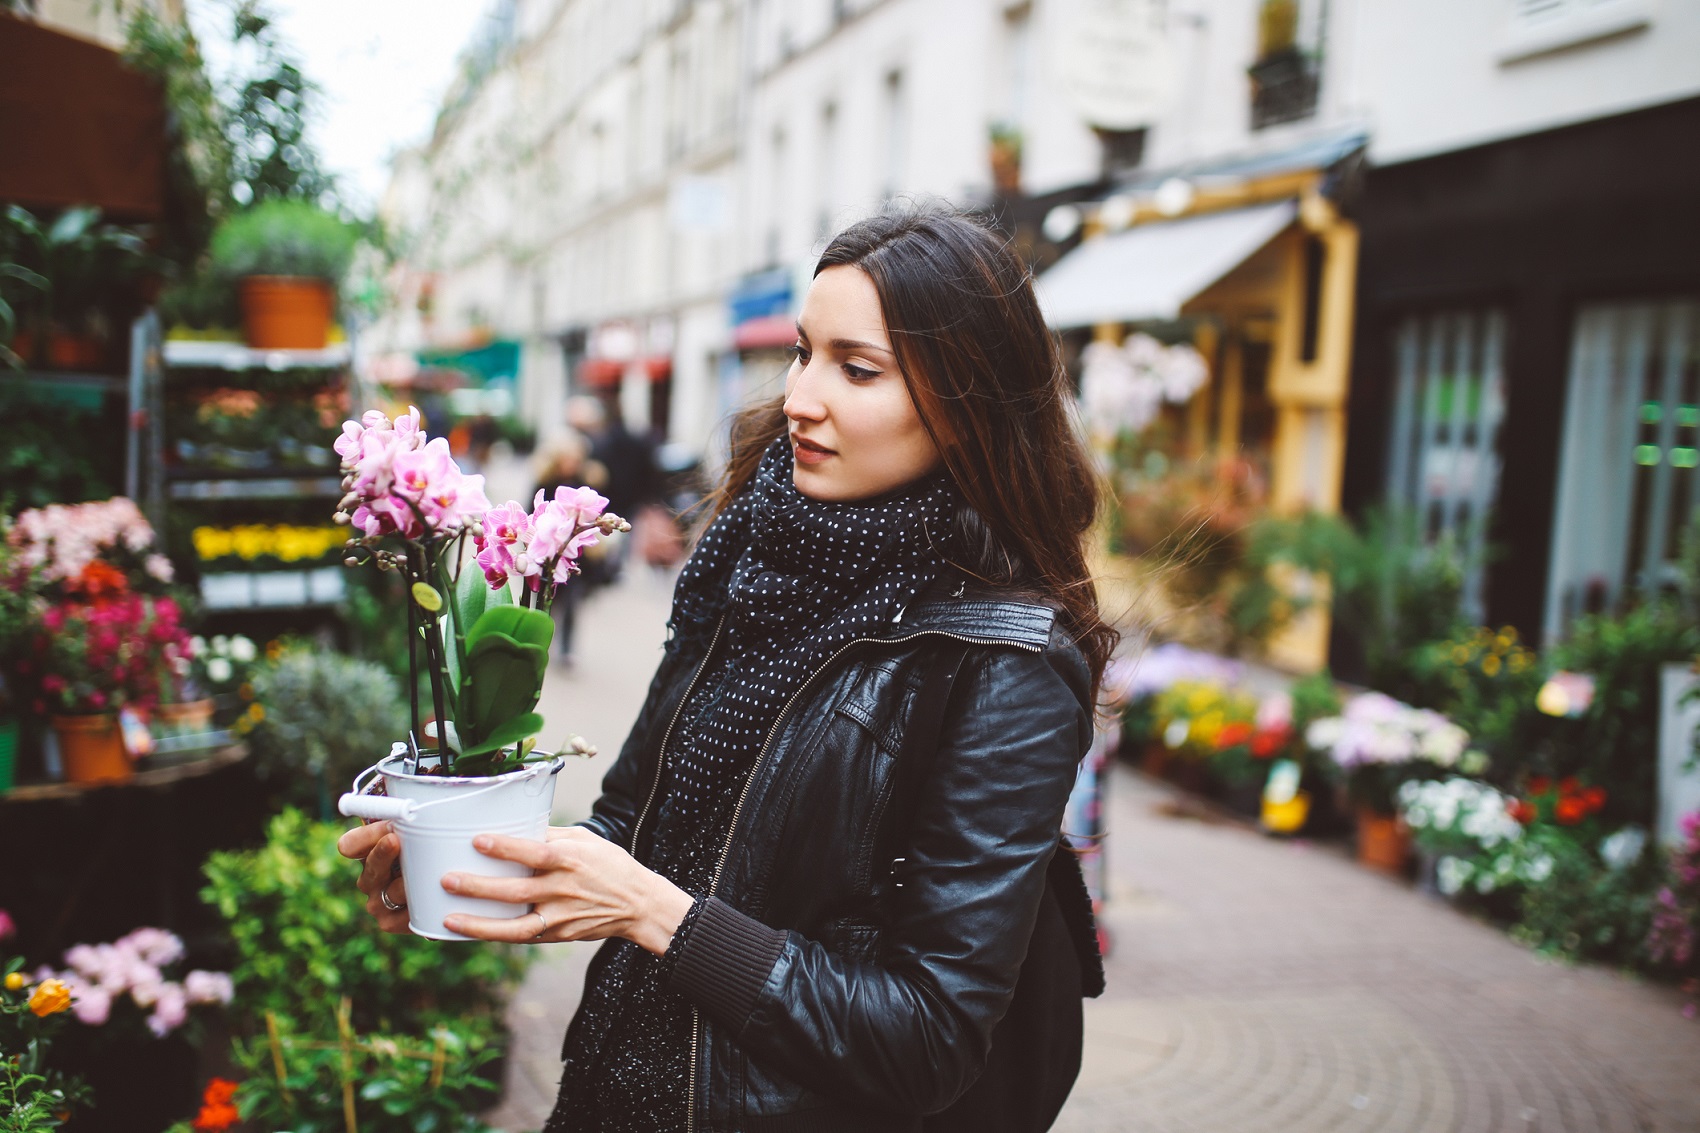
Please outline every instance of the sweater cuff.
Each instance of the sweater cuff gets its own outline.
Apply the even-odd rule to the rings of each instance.
[[[665,982],[669,990],[683,994],[717,1019],[741,1032],[788,940],[788,934],[765,925],[713,897],[699,898],[687,919],[690,931],[676,936],[663,960],[671,969]]]

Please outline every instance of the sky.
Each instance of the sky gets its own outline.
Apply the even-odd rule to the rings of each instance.
[[[269,6],[285,44],[294,54],[305,75],[322,88],[312,135],[328,169],[337,174],[349,203],[371,206],[379,202],[388,180],[388,160],[396,151],[426,139],[454,73],[457,57],[487,12],[487,0],[271,0]],[[231,68],[229,0],[188,0],[190,21],[216,82]]]

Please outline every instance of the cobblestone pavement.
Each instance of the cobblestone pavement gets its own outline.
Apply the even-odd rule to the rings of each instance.
[[[1109,990],[1086,1005],[1087,1049],[1080,1081],[1056,1128],[1062,1133],[1565,1133],[1700,1132],[1700,1024],[1682,1018],[1673,993],[1611,972],[1544,962],[1502,935],[1324,848],[1273,841],[1202,811],[1165,785],[1119,770],[1110,793]],[[636,571],[617,588],[597,595],[581,609],[578,665],[552,669],[545,695],[545,715],[599,743],[604,753],[567,771],[557,792],[557,822],[586,814],[601,776],[635,714],[662,640],[670,581]],[[559,1075],[558,1051],[593,945],[546,945],[508,1011],[515,1038],[504,1104],[488,1118],[505,1131],[538,1129],[551,1106]]]

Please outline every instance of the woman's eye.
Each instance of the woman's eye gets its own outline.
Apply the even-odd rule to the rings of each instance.
[[[865,381],[878,376],[881,371],[866,368],[847,363],[842,367],[847,376],[856,381]]]
[[[802,364],[806,365],[810,358],[810,353],[801,343],[795,343],[786,349],[794,360]]]

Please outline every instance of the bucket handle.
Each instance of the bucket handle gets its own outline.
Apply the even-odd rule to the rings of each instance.
[[[346,816],[373,820],[412,821],[420,811],[449,802],[464,802],[505,785],[499,782],[468,792],[425,802],[367,794],[362,785],[363,779],[370,786],[369,776],[375,775],[380,765],[375,763],[356,776],[352,791],[341,796],[338,805],[339,812]],[[539,763],[533,765],[530,778],[535,778],[547,770],[560,770],[552,759],[549,764]]]

